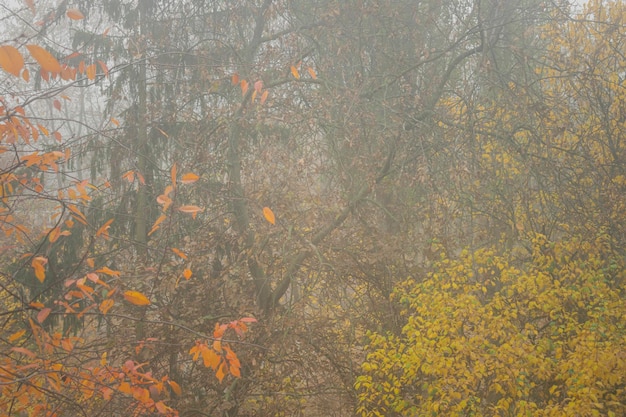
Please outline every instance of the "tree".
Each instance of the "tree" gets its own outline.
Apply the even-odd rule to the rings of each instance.
[[[624,282],[623,258],[612,252],[609,235],[599,236],[593,241],[575,239],[559,242],[551,242],[539,234],[532,241],[532,255],[524,261],[491,249],[463,252],[458,260],[452,260],[443,252],[424,281],[406,280],[392,296],[403,308],[404,327],[400,336],[370,333],[370,350],[356,384],[360,394],[360,415],[571,415],[619,415],[624,413],[624,379],[626,364],[621,349],[626,339],[626,330],[623,323],[624,305],[620,288]]]

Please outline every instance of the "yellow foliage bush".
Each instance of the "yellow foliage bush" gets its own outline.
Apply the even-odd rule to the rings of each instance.
[[[370,334],[369,352],[356,383],[359,394],[359,414],[363,416],[575,416],[626,415],[626,305],[624,297],[624,259],[612,253],[605,236],[589,242],[574,239],[555,243],[538,234],[532,241],[532,253],[526,260],[520,261],[491,249],[464,252],[457,261],[443,254],[426,279],[420,282],[408,279],[394,293],[394,299],[402,306],[405,323],[401,335]]]

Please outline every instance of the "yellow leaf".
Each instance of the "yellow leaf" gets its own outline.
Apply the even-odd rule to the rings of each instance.
[[[48,72],[55,73],[61,73],[61,67],[59,63],[53,55],[43,48],[37,45],[31,44],[30,45],[26,45],[26,47],[29,51],[31,55],[39,64],[43,70]]]
[[[137,291],[128,290],[130,291],[125,291],[123,295],[126,300],[132,304],[139,306],[146,306],[151,304],[150,300],[144,295]]]
[[[268,207],[264,207],[263,210],[263,214],[265,218],[270,224],[274,225],[275,223],[275,216],[272,210]]]
[[[23,68],[24,64],[23,58],[21,54],[14,46],[5,45],[0,47],[0,64],[4,70],[10,73],[15,76],[19,76],[19,71]]]
[[[291,66],[291,72],[294,78],[299,79],[300,79],[300,75],[296,67],[295,66]]]
[[[90,80],[95,80],[97,72],[97,69],[95,64],[91,64],[87,66],[86,71],[87,78]]]
[[[181,179],[181,183],[186,184],[192,183],[197,181],[199,178],[199,176],[193,173],[187,173],[183,175]]]
[[[84,19],[85,16],[77,9],[75,8],[71,8],[67,10],[67,13],[66,13],[69,18],[73,20],[79,20]]]

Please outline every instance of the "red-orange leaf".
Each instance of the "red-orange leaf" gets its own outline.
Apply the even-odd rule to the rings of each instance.
[[[193,173],[187,173],[183,175],[181,179],[181,183],[186,184],[192,183],[197,181],[199,178],[199,176]]]
[[[26,45],[26,47],[29,51],[32,57],[38,62],[41,67],[43,71],[50,72],[55,74],[61,72],[61,67],[59,63],[53,55],[43,48],[37,45],[32,44]]]
[[[23,68],[24,64],[23,58],[21,54],[14,46],[5,45],[0,47],[0,64],[4,70],[10,73],[15,76],[19,76],[19,71]]]
[[[35,6],[34,4],[34,0],[24,0],[25,3],[33,14],[37,13],[36,12]]]
[[[42,309],[37,315],[37,320],[39,323],[43,323],[47,317],[48,317],[51,312],[51,308],[45,307],[47,308]]]
[[[275,223],[275,216],[272,210],[268,207],[264,207],[263,210],[263,214],[265,218],[270,224],[274,225]]]
[[[262,93],[260,101],[261,105],[263,105],[266,101],[268,97],[270,91],[266,90]]]
[[[84,19],[85,16],[84,16],[82,12],[75,8],[71,8],[67,10],[67,13],[66,13],[69,18],[73,20],[79,20]]]
[[[259,94],[262,90],[263,86],[263,81],[261,80],[257,80],[254,84],[254,88]]]
[[[123,295],[126,300],[132,304],[139,306],[146,306],[151,304],[150,300],[144,295],[137,291],[128,290],[130,291],[125,291]]]

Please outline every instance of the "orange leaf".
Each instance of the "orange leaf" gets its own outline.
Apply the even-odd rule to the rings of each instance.
[[[0,47],[0,64],[4,70],[10,73],[15,76],[19,76],[19,71],[23,68],[24,64],[23,58],[21,54],[14,46],[5,45]]]
[[[311,67],[307,67],[307,70],[309,74],[312,78],[313,79],[317,79],[317,76],[315,72]]]
[[[95,80],[97,71],[96,65],[95,64],[91,64],[87,66],[86,71],[87,78],[90,80]]]
[[[299,79],[300,79],[300,75],[296,67],[295,66],[291,66],[291,72],[294,78]]]
[[[115,277],[119,277],[121,272],[112,270],[111,269],[105,266],[95,271],[96,272],[103,273],[107,275]]]
[[[167,381],[171,388],[173,392],[177,395],[181,395],[182,393],[182,391],[180,387],[176,382],[172,380],[169,380]]]
[[[192,275],[192,271],[191,270],[186,268],[183,272],[183,275],[186,280],[188,280],[190,279]]]
[[[226,364],[224,363],[222,363],[219,367],[216,372],[216,376],[219,381],[222,382],[223,379],[226,374]]]
[[[242,80],[241,83],[241,87],[242,95],[245,95],[248,89],[248,82],[246,80]]]
[[[67,13],[66,13],[69,18],[73,20],[79,20],[84,19],[85,16],[77,9],[75,8],[71,8],[67,10]]]
[[[175,254],[181,258],[186,260],[187,259],[187,255],[178,249],[176,248],[171,248],[171,249]]]
[[[24,329],[22,329],[9,336],[8,340],[11,344],[12,343],[21,338],[26,332],[26,330]]]
[[[96,233],[96,237],[102,235],[106,238],[108,238],[109,237],[108,232],[108,230],[114,219],[110,219],[104,224],[100,227]]]
[[[272,210],[268,207],[264,207],[263,210],[263,214],[265,218],[270,224],[274,225],[275,223],[275,216]]]
[[[171,182],[175,189],[176,185],[177,171],[177,167],[175,163],[174,163],[171,169],[171,173],[170,171],[171,177]]]
[[[186,205],[178,207],[178,210],[184,213],[195,214],[199,212],[202,212],[204,209],[200,207],[192,205]]]
[[[160,223],[161,223],[166,219],[166,215],[165,214],[161,214],[157,220],[156,220],[148,234],[148,236],[149,236],[155,232],[159,227]]]
[[[139,306],[146,306],[151,304],[150,300],[144,295],[141,293],[136,291],[128,290],[130,291],[125,291],[123,295],[126,300],[132,304]]]
[[[25,68],[22,73],[22,77],[24,81],[29,82],[30,78],[30,74],[28,70],[28,69]]]
[[[61,67],[59,63],[53,55],[43,48],[37,45],[31,44],[30,45],[26,45],[26,47],[29,51],[32,57],[38,62],[41,67],[43,71],[54,73],[61,73]]]
[[[31,264],[34,270],[36,278],[41,282],[43,283],[45,279],[45,268],[44,266],[46,262],[47,264],[47,259],[42,257],[36,257],[32,260]]]
[[[193,173],[187,173],[183,175],[181,179],[181,183],[186,184],[192,183],[197,181],[199,178],[199,176]]]
[[[103,301],[102,301],[99,306],[99,310],[104,314],[106,315],[108,311],[112,308],[114,304],[114,300],[112,299],[107,299]]]
[[[239,82],[239,75],[235,73],[231,77],[231,82],[233,86],[237,85]]]
[[[207,347],[201,351],[204,366],[208,368],[216,369],[220,361],[220,356],[215,352]]]

